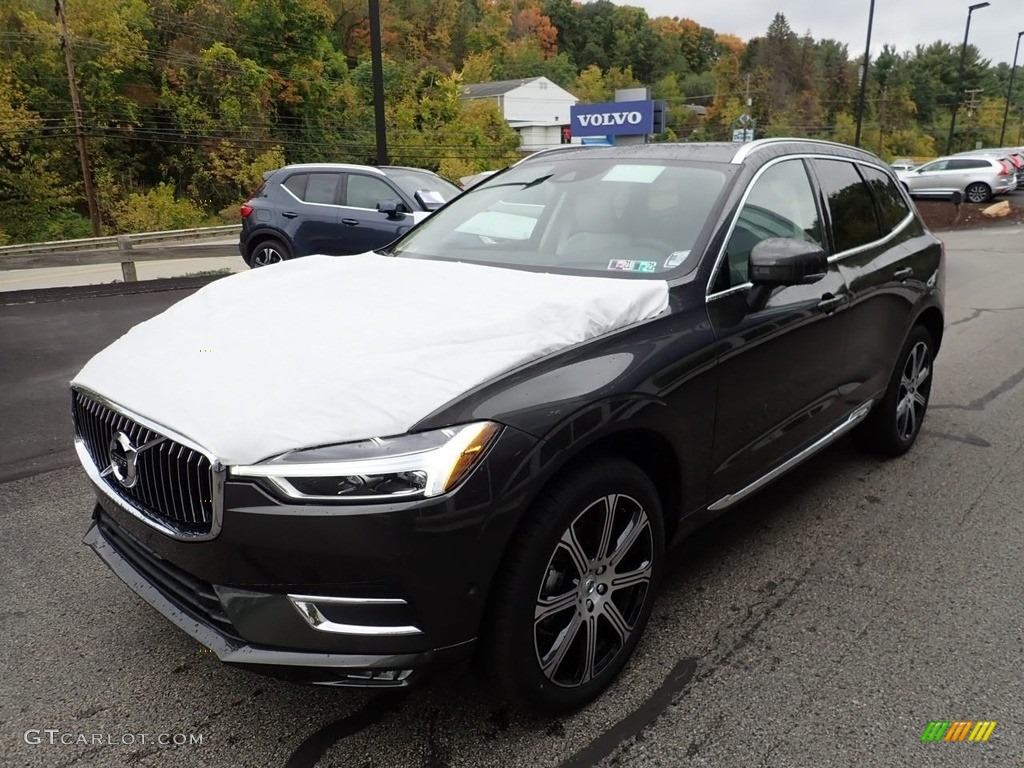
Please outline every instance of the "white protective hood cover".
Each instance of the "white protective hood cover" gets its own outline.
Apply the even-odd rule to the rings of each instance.
[[[133,329],[91,359],[72,382],[190,439],[230,466],[249,464],[298,448],[402,434],[427,415],[469,389],[531,360],[658,314],[667,309],[668,289],[664,281],[554,275],[459,263],[387,257],[371,254],[346,257],[312,256],[220,279]]]

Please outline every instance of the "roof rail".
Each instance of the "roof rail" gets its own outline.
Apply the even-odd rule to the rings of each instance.
[[[520,164],[526,160],[534,158],[543,155],[555,154],[567,151],[598,148],[603,145],[593,145],[569,144],[545,148],[532,153],[512,164],[510,167],[514,167]]]
[[[832,147],[838,147],[861,152],[876,157],[875,153],[850,145],[825,140],[795,137],[776,137],[759,139],[743,144],[731,160],[731,164],[739,164],[752,154],[764,148],[781,143],[794,142],[815,144]]]

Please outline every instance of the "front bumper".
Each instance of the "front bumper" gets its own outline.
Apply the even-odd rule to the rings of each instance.
[[[478,469],[453,493],[433,499],[390,504],[348,506],[287,504],[255,483],[238,479],[225,483],[222,527],[215,538],[203,541],[173,540],[126,510],[108,494],[101,493],[85,541],[119,577],[170,621],[227,662],[270,674],[314,683],[360,686],[405,686],[432,669],[469,660],[473,652],[488,588],[528,492],[522,469],[537,441],[507,427]]]

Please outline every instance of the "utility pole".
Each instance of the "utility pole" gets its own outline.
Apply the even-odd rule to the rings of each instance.
[[[101,236],[99,213],[92,180],[85,135],[82,123],[82,111],[76,81],[71,41],[65,17],[63,0],[55,0],[54,8],[61,27],[61,44],[64,54],[68,76],[70,92],[73,109],[78,150],[82,171],[84,189],[94,236]]]
[[[855,138],[854,145],[860,148],[861,142],[862,126],[866,101],[868,78],[870,62],[870,49],[873,21],[875,6],[875,0],[871,0],[869,8],[869,17],[867,29],[867,35],[863,60],[862,73],[858,103]]]
[[[963,92],[970,94],[970,100],[968,104],[968,118],[972,118],[976,102],[975,98],[977,94],[982,92],[985,89],[979,88],[974,89],[968,89]]]
[[[881,156],[883,155],[884,143],[885,111],[887,94],[887,87],[883,87],[881,91],[879,106],[879,133],[878,150],[877,154]]]
[[[384,89],[382,63],[382,48],[379,0],[369,0],[369,4],[371,47],[371,64],[374,100],[376,148],[376,161],[378,165],[387,165],[389,161],[386,132],[385,117]]]

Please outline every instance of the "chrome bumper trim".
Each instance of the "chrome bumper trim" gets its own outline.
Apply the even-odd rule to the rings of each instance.
[[[421,629],[413,625],[397,626],[373,626],[337,623],[326,618],[320,610],[317,604],[353,605],[407,605],[406,601],[398,598],[362,598],[295,595],[289,594],[288,599],[303,618],[313,629],[324,632],[362,636],[406,636],[423,634]]]

